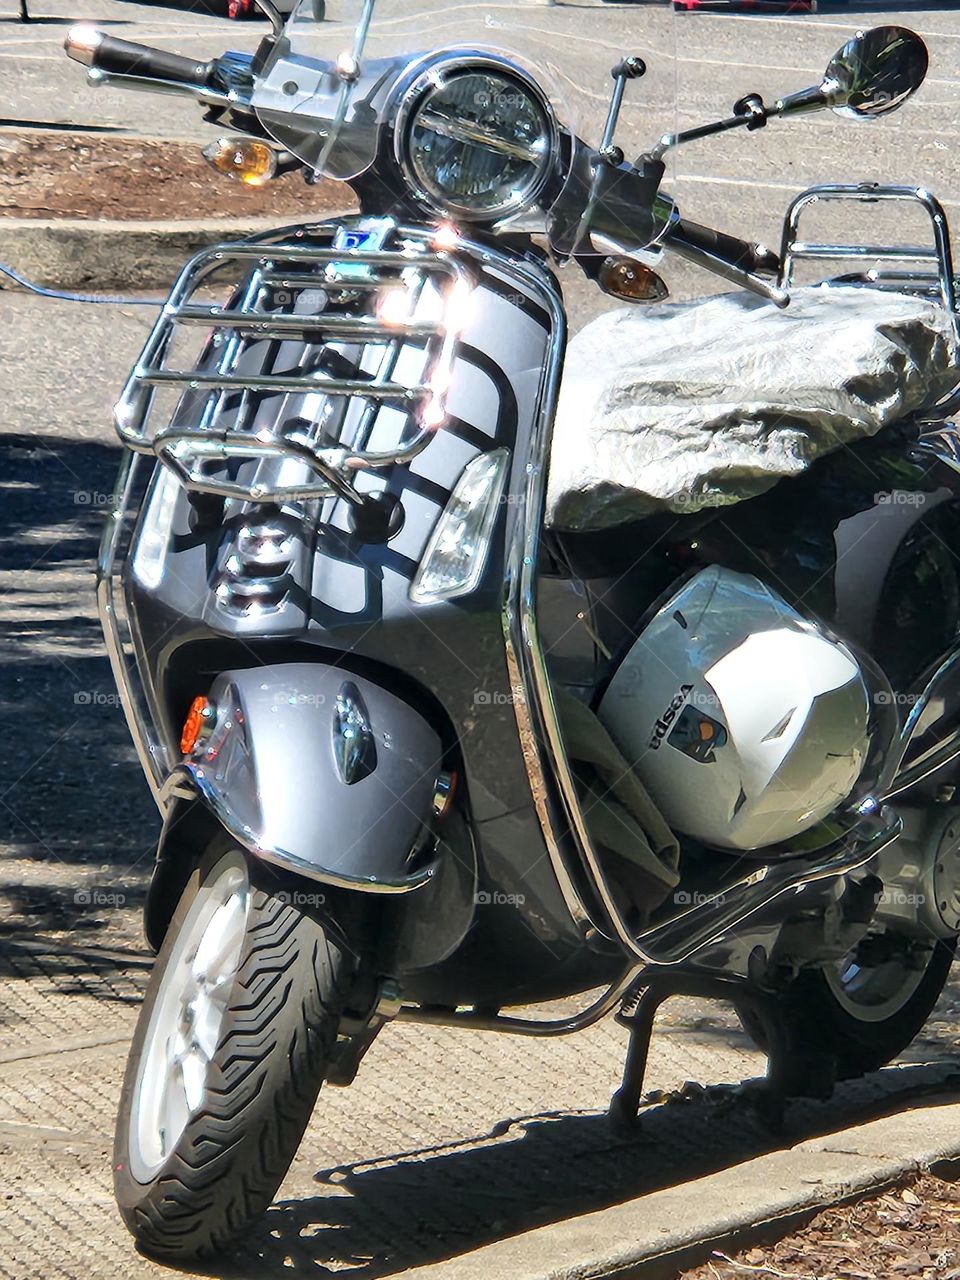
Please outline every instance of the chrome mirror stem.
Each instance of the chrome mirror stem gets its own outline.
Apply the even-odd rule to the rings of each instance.
[[[272,0],[252,0],[261,10],[270,21],[274,35],[278,36],[282,33],[285,23],[285,19]]]

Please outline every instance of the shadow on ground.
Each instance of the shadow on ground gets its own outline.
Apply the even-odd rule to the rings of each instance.
[[[0,938],[68,930],[76,942],[107,933],[118,903],[130,912],[141,897],[158,835],[158,819],[141,774],[117,698],[96,615],[94,573],[98,545],[121,451],[100,443],[40,435],[4,435],[0,437],[0,614],[6,641],[0,652],[0,859]]]
[[[611,1131],[605,1114],[548,1113],[512,1118],[465,1142],[389,1155],[379,1160],[320,1171],[315,1177],[325,1190],[314,1199],[283,1203],[272,1208],[238,1254],[210,1273],[237,1279],[265,1274],[317,1276],[349,1273],[368,1280],[446,1259],[531,1228],[599,1209],[728,1167],[759,1155],[913,1106],[922,1098],[960,1088],[960,1076],[946,1066],[921,1065],[887,1070],[863,1081],[842,1086],[831,1103],[792,1103],[784,1133],[777,1135],[764,1128],[744,1092],[719,1102],[703,1100],[663,1104],[646,1112],[638,1130],[625,1136]]]

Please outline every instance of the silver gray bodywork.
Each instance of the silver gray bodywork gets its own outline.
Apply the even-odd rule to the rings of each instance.
[[[188,264],[132,375],[127,403],[154,412],[123,419],[122,435],[135,452],[132,471],[125,471],[100,558],[100,593],[105,632],[134,736],[161,808],[168,811],[172,797],[199,793],[239,838],[304,875],[383,893],[417,884],[406,861],[417,826],[400,825],[389,865],[372,830],[365,849],[351,839],[337,868],[324,861],[329,809],[347,791],[333,766],[303,774],[298,756],[311,754],[299,732],[274,736],[270,718],[262,720],[298,782],[283,794],[295,809],[308,776],[314,793],[294,839],[286,817],[258,797],[256,769],[242,760],[242,735],[235,734],[237,764],[228,795],[181,761],[177,745],[186,700],[211,688],[204,680],[257,663],[268,683],[282,644],[285,662],[313,664],[321,674],[350,652],[350,669],[388,686],[402,672],[405,685],[393,732],[403,732],[404,712],[431,702],[462,762],[460,787],[483,839],[486,865],[500,893],[516,896],[542,880],[529,928],[556,943],[575,928],[576,946],[588,924],[563,865],[575,856],[559,813],[549,823],[551,858],[517,867],[494,854],[497,823],[508,821],[518,844],[531,849],[543,836],[526,766],[534,767],[529,744],[518,740],[515,716],[527,715],[537,699],[514,703],[515,660],[530,661],[521,631],[532,603],[541,527],[543,468],[530,462],[545,453],[564,340],[563,315],[546,270],[464,243],[461,256],[478,281],[458,337],[447,400],[448,422],[421,451],[377,472],[405,508],[403,527],[385,543],[360,545],[351,532],[348,503],[336,495],[272,502],[226,497],[221,516],[199,524],[190,490],[156,460],[168,419],[139,386],[175,360],[178,424],[208,412],[210,437],[239,430],[238,397],[251,406],[251,428],[283,438],[284,426],[321,413],[316,400],[336,384],[307,380],[324,355],[374,364],[376,343],[366,353],[339,337],[324,343],[316,320],[305,340],[266,340],[255,330],[236,348],[214,336],[205,356],[223,363],[219,376],[238,380],[205,401],[192,385],[189,359],[176,353],[174,326],[213,266],[234,254],[249,263],[254,279],[244,287],[244,307],[254,306],[260,288],[285,288],[309,269],[308,246],[314,244],[320,269],[330,264],[329,240],[346,221],[250,245],[215,247]],[[509,493],[500,505],[496,535],[483,579],[469,600],[423,607],[409,599],[409,586],[432,530],[464,468],[477,455],[504,446],[513,452]],[[288,459],[240,460],[231,480],[271,488]],[[241,392],[244,379],[262,383],[266,372],[304,380],[302,387]],[[388,445],[392,408],[371,422],[366,447]],[[307,313],[317,292],[305,287],[298,302],[284,301],[282,316]],[[317,747],[329,761],[329,714],[320,708]],[[418,819],[429,821],[431,795],[417,791]],[[436,762],[429,751],[419,762],[432,785]],[[359,414],[352,407],[342,426],[352,432]],[[374,721],[376,697],[363,695]],[[505,653],[505,619],[514,635]],[[319,851],[303,860],[310,839]]]
[[[414,709],[378,684],[347,671],[315,663],[291,663],[274,667],[225,672],[216,678],[208,696],[217,713],[211,728],[176,772],[213,810],[224,827],[249,851],[270,862],[344,888],[370,888],[401,892],[417,888],[432,877],[434,870],[428,821],[442,756],[439,736]],[[365,768],[352,768],[342,759],[341,748],[356,748],[359,742],[366,751]],[[361,708],[363,723],[345,723],[344,703]]]

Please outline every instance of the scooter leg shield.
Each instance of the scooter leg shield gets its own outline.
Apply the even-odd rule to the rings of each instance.
[[[327,665],[299,663],[222,673],[211,686],[202,732],[170,780],[180,788],[186,782],[244,848],[270,863],[334,886],[378,892],[406,892],[428,882],[433,873],[430,827],[442,752],[439,736],[416,709],[370,680]]]

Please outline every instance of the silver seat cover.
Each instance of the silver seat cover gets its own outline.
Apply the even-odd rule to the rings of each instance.
[[[661,511],[688,512],[730,504],[763,492],[783,478],[799,474],[826,452],[874,434],[890,423],[942,399],[960,380],[956,318],[942,307],[917,297],[848,284],[797,288],[786,311],[745,292],[698,301],[629,308],[608,313],[590,323],[569,343],[552,444],[546,522],[558,530],[598,530]]]

